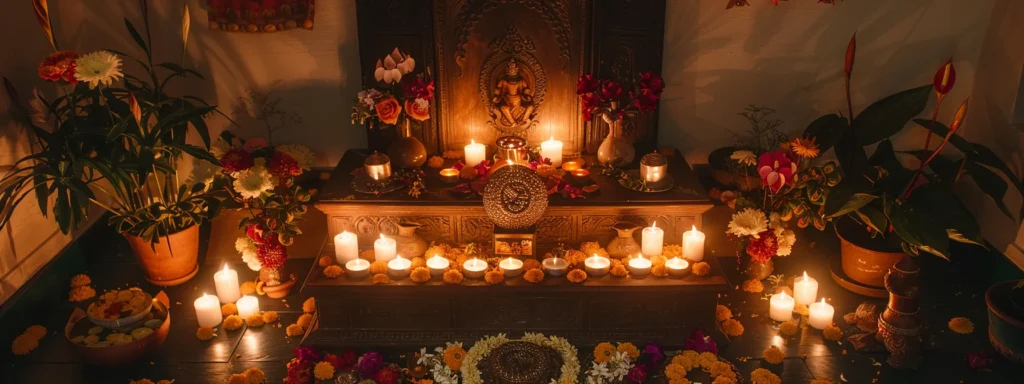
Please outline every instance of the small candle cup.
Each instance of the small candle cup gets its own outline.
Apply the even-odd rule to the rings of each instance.
[[[426,260],[426,264],[430,271],[432,276],[436,277],[439,276],[443,276],[443,275],[450,265],[449,259],[436,255],[435,255]]]
[[[390,159],[384,154],[375,152],[366,158],[364,162],[364,170],[367,176],[376,181],[381,182],[387,181],[392,176],[391,164]]]
[[[205,326],[214,327],[221,323],[222,317],[219,299],[215,296],[204,294],[193,302],[199,326]]]
[[[479,259],[474,258],[468,260],[464,262],[462,267],[463,271],[464,277],[474,279],[479,279],[484,277],[487,267],[487,262]]]
[[[454,184],[459,181],[460,173],[459,171],[453,168],[448,168],[442,169],[439,173],[441,181],[447,184]]]
[[[542,267],[546,274],[550,276],[561,276],[567,273],[568,266],[568,262],[563,258],[554,257],[542,260]]]
[[[793,296],[796,304],[809,305],[815,302],[818,288],[818,283],[814,278],[809,278],[806,272],[804,272],[803,277],[794,279],[794,283]]]
[[[825,302],[823,297],[821,301],[811,304],[809,308],[809,324],[814,328],[819,329],[823,329],[832,324],[835,310],[834,307]]]
[[[411,261],[402,257],[400,255],[393,259],[388,262],[388,271],[391,276],[398,278],[403,278],[409,275],[411,271]]]
[[[689,262],[684,259],[678,257],[674,257],[666,261],[665,265],[667,269],[670,276],[675,277],[682,277],[690,272],[690,267]]]
[[[773,321],[780,322],[784,322],[792,319],[792,315],[795,303],[793,298],[787,295],[784,291],[771,296],[770,301],[770,317]]]
[[[598,277],[606,275],[609,271],[610,267],[610,260],[605,257],[595,255],[585,259],[585,270],[588,275],[592,277]]]
[[[640,171],[640,177],[647,183],[656,183],[665,178],[668,172],[668,163],[666,158],[662,155],[656,152],[644,156],[641,160]]]
[[[651,273],[652,264],[650,260],[645,258],[641,255],[640,255],[628,261],[627,266],[631,276],[635,278],[641,278],[646,276]]]
[[[574,161],[566,161],[562,163],[561,167],[564,171],[569,172],[570,172],[581,169],[582,168],[582,164],[578,161],[572,160]]]
[[[503,136],[496,140],[495,145],[498,149],[497,153],[500,160],[511,160],[515,162],[523,161],[528,158],[527,151],[527,142],[525,139],[515,136]]]
[[[367,261],[362,259],[357,258],[350,261],[345,264],[345,268],[347,272],[346,275],[349,278],[355,280],[363,279],[369,275],[369,268],[371,264]]]
[[[242,297],[237,301],[236,306],[239,316],[243,318],[243,319],[253,314],[259,313],[259,303],[257,297],[248,295]]]
[[[517,259],[510,257],[504,259],[499,263],[499,267],[504,273],[505,277],[512,278],[517,277],[522,274],[523,270],[522,269],[524,263]]]
[[[397,244],[395,240],[388,238],[381,234],[379,239],[375,240],[374,245],[374,249],[375,259],[381,261],[391,261],[397,254]]]

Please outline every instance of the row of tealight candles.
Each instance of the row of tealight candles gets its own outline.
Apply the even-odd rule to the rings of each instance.
[[[253,314],[259,313],[259,303],[256,297],[248,295],[242,296],[240,292],[240,286],[237,272],[230,269],[225,264],[224,269],[214,274],[216,296],[204,294],[193,302],[199,325],[212,327],[221,323],[222,317],[221,304],[234,302],[237,307],[239,316],[243,318]]]
[[[775,321],[782,322],[789,321],[792,317],[795,305],[809,305],[809,316],[808,321],[811,326],[817,329],[824,329],[832,324],[835,312],[834,307],[827,303],[823,296],[820,302],[814,302],[817,298],[818,283],[815,279],[810,278],[805,271],[803,277],[794,280],[793,294],[792,298],[784,290],[770,297],[770,318]]]

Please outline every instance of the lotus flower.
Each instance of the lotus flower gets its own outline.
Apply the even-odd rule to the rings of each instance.
[[[772,192],[777,192],[785,185],[791,185],[795,182],[796,166],[784,150],[776,150],[778,151],[769,152],[762,154],[759,158],[758,167],[758,171],[764,186],[769,187]]]
[[[387,56],[382,60],[377,61],[374,75],[376,80],[382,82],[389,84],[397,84],[401,79],[403,74],[407,74],[411,72],[415,69],[415,61],[409,54],[402,54],[396,47],[392,53]]]

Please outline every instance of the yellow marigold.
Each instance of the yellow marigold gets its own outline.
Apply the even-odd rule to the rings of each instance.
[[[721,323],[723,331],[726,335],[734,337],[742,335],[744,331],[744,327],[740,322],[735,319],[728,319]]]
[[[763,356],[766,362],[773,364],[778,364],[782,362],[785,357],[785,353],[775,345],[769,347],[763,351]]]
[[[651,257],[650,260],[653,265],[657,265],[659,264],[664,265],[664,264],[667,260],[668,259],[664,256],[660,255],[658,255]]]
[[[618,263],[620,264],[613,265],[610,270],[610,274],[616,277],[624,277],[628,276],[628,270],[622,263]]]
[[[961,334],[969,334],[973,332],[974,326],[971,320],[967,318],[963,317],[956,317],[951,319],[948,323],[948,328],[954,332]]]
[[[616,348],[610,343],[606,342],[602,342],[595,347],[593,351],[594,361],[599,364],[604,363],[610,360],[615,354]]]
[[[369,250],[365,250],[360,253],[360,258],[371,262],[375,262],[375,251],[372,249],[367,249]],[[385,266],[386,268],[386,263]]]
[[[319,380],[328,380],[333,379],[334,374],[335,370],[334,366],[328,362],[320,362],[315,365],[313,372],[315,377]]]
[[[463,360],[466,355],[466,351],[462,347],[458,345],[453,345],[446,348],[443,353],[443,359],[445,364],[454,371],[459,371]]]
[[[243,374],[232,374],[229,378],[227,382],[227,384],[250,384],[250,382],[248,378]]]
[[[303,312],[308,313],[312,313],[316,312],[316,301],[314,297],[310,297],[304,301],[302,305],[302,308]]]
[[[781,384],[781,379],[776,375],[770,371],[766,369],[762,368],[758,368],[752,371],[750,376],[752,384]]]
[[[319,266],[324,267],[330,266],[335,264],[335,260],[333,257],[329,256],[323,256],[318,259],[318,262]]]
[[[222,317],[223,316],[225,317],[238,314],[238,310],[236,304],[232,303],[226,303],[221,306]]]
[[[90,286],[80,286],[78,287],[73,287],[69,292],[69,301],[74,302],[79,302],[87,300],[92,298],[96,296],[96,291]]]
[[[415,268],[426,267],[426,262],[424,258],[422,257],[415,257],[411,259],[411,263],[410,268],[415,269]]]
[[[541,282],[544,278],[544,273],[541,269],[537,268],[527,270],[524,274],[524,279],[531,283],[537,283]]]
[[[463,279],[463,274],[457,269],[453,269],[446,270],[443,275],[443,279],[445,283],[452,284],[460,284]]]
[[[667,244],[663,246],[662,255],[666,258],[678,257],[682,257],[682,248],[680,244]]]
[[[687,374],[687,370],[682,366],[678,364],[673,363],[666,366],[664,371],[667,378],[671,380],[676,380],[685,379]]]
[[[325,277],[332,279],[338,278],[343,274],[343,270],[340,266],[336,265],[331,265],[324,268],[323,273]]]
[[[823,334],[826,339],[834,341],[839,341],[843,336],[843,331],[839,327],[830,325],[823,330]]]
[[[541,264],[538,260],[534,259],[526,259],[524,260],[523,261],[523,267],[521,267],[525,270],[528,270],[536,268],[541,268]]]
[[[370,273],[375,274],[381,274],[386,273],[388,269],[387,262],[382,260],[379,260],[372,263],[369,268]]]
[[[71,287],[79,287],[88,285],[91,283],[91,279],[88,275],[84,274],[78,274],[73,276],[71,280]]]
[[[391,281],[390,277],[388,276],[384,273],[378,273],[373,276],[372,280],[372,284],[389,284]]]
[[[815,138],[798,138],[793,139],[790,143],[790,147],[793,153],[800,157],[811,159],[815,158],[820,154],[820,150],[818,146],[815,142]]]
[[[46,336],[47,332],[46,328],[40,325],[33,325],[28,327],[24,333],[33,337],[37,339],[40,339]]]
[[[447,244],[441,243],[437,244],[433,244],[424,252],[424,257],[432,257],[436,255],[443,257],[447,257],[447,254],[450,248]]]
[[[733,314],[729,308],[723,305],[716,305],[716,319],[720,322],[732,318]]]
[[[724,376],[734,378],[735,375],[730,364],[720,361],[718,361],[712,364],[708,372],[712,377]]]
[[[681,353],[677,355],[672,358],[671,363],[680,365],[688,371],[693,369],[699,366],[699,355],[696,351],[692,350],[686,350]]]
[[[455,150],[447,150],[442,153],[443,158],[448,159],[459,159],[462,157],[463,151]]]
[[[663,261],[662,263],[658,264],[654,264],[651,270],[651,274],[657,277],[664,277],[668,275],[668,269],[665,265]]]
[[[264,323],[274,323],[278,321],[279,320],[279,316],[277,312],[273,311],[265,311],[262,316]]]
[[[197,329],[196,335],[197,339],[202,341],[206,341],[211,339],[217,336],[213,328],[209,326],[202,326]]]
[[[499,269],[493,269],[485,272],[485,282],[492,285],[497,284],[503,282],[504,278],[504,272]]]
[[[696,262],[692,267],[692,272],[697,276],[704,276],[710,273],[710,265],[706,262]]]
[[[736,384],[736,382],[735,378],[726,376],[722,375],[724,376],[719,376],[715,378],[715,380],[710,384]]]
[[[763,283],[761,281],[754,279],[747,279],[742,284],[742,289],[747,292],[756,293],[761,293],[764,289]]]
[[[298,324],[292,324],[286,327],[286,335],[290,337],[295,337],[302,336],[304,332],[304,331],[303,327]]]
[[[254,313],[245,318],[246,324],[250,327],[261,327],[265,323],[262,314]]]
[[[797,320],[791,319],[780,324],[779,330],[782,335],[787,337],[791,337],[796,335],[799,331],[799,324]]]
[[[307,313],[302,315],[296,320],[296,324],[304,328],[308,328],[311,324],[313,320],[313,318],[312,314]]]
[[[588,276],[584,270],[580,269],[574,269],[567,274],[567,278],[569,282],[576,283],[580,283],[586,280]]]
[[[719,361],[717,355],[711,352],[701,352],[698,356],[698,362],[701,367],[706,370],[710,370],[713,364]]]
[[[245,295],[250,295],[256,293],[256,283],[252,281],[247,281],[243,283],[242,283],[240,287],[240,294]]]
[[[431,168],[438,169],[442,168],[444,164],[444,158],[443,158],[439,156],[431,156],[427,161],[427,165]]]
[[[592,255],[592,254],[597,252],[598,250],[602,248],[598,242],[592,241],[584,242],[580,245],[579,251],[588,256]]]
[[[240,316],[236,315],[230,315],[223,320],[223,325],[225,330],[230,331],[236,330],[242,327],[244,320]]]
[[[416,283],[425,283],[431,279],[431,274],[429,269],[425,267],[421,266],[422,267],[414,267],[410,275],[410,280]]]
[[[265,373],[257,367],[252,367],[243,372],[243,375],[248,378],[251,384],[259,384],[265,382]]]
[[[624,353],[630,357],[634,361],[639,357],[640,353],[639,349],[633,344],[628,342],[618,343],[616,350],[619,352]]]
[[[31,335],[27,334],[22,334],[14,338],[12,342],[11,347],[12,352],[16,355],[25,355],[29,353],[39,346],[39,339]]]

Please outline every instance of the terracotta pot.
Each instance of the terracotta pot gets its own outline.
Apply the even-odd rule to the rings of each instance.
[[[892,246],[878,239],[873,239],[866,235],[866,230],[858,226],[853,220],[844,217],[836,222],[835,229],[837,235],[841,242],[841,264],[843,272],[851,279],[859,283],[870,286],[883,287],[885,275],[891,267],[901,260],[905,253],[900,249]],[[864,234],[857,233],[856,231],[864,232]]]
[[[296,277],[293,273],[292,275],[290,275],[288,280],[280,284],[272,286],[262,286],[262,290],[267,296],[271,298],[278,299],[286,297],[290,292],[290,291],[297,281]]]
[[[127,233],[123,234],[139,261],[145,273],[147,281],[157,286],[173,286],[181,284],[189,280],[198,272],[199,226],[194,225],[186,229],[159,239],[159,243],[151,245],[148,241],[141,238]]]
[[[744,273],[748,278],[758,280],[764,280],[770,276],[774,269],[773,261],[770,259],[764,262],[756,262],[752,261],[748,262],[747,267],[744,269]]]
[[[285,297],[289,294],[291,289],[297,282],[295,274],[290,274],[286,276],[286,272],[282,266],[277,268],[264,268],[260,270],[259,275],[260,282],[257,286],[257,292],[264,294],[271,298],[281,298]]]
[[[987,290],[985,298],[988,311],[989,324],[988,329],[989,339],[994,348],[1009,360],[1018,364],[1024,364],[1024,316],[1015,313],[1011,300],[1011,291],[1018,281],[1009,281],[995,284]]]

